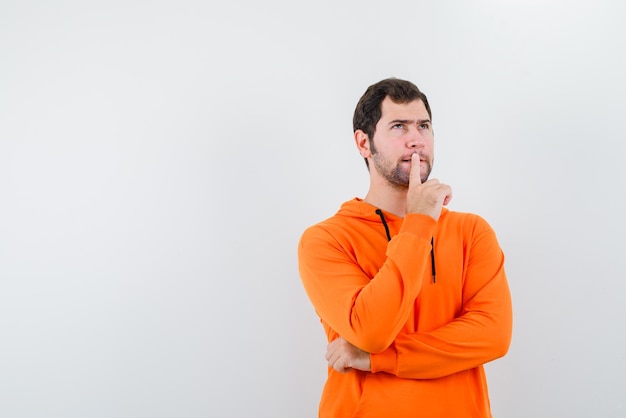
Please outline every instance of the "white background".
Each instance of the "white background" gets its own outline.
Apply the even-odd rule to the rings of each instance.
[[[626,417],[626,272],[623,240],[626,229],[623,210],[626,94],[626,7],[622,1],[314,1],[227,2],[183,1],[5,1],[0,2],[0,417],[315,417],[325,374],[323,331],[298,280],[296,244],[304,228],[333,214],[343,201],[365,194],[369,176],[352,140],[351,119],[355,104],[368,85],[392,75],[413,81],[430,97],[436,135],[436,177],[452,185],[455,195],[450,209],[480,213],[494,227],[505,252],[515,314],[513,343],[507,356],[487,366],[494,417]]]

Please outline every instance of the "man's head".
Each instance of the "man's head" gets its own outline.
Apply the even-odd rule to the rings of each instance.
[[[355,109],[353,120],[353,131],[361,130],[367,135],[370,143],[372,153],[377,152],[373,140],[376,130],[376,126],[381,117],[382,113],[381,104],[387,96],[395,103],[403,104],[418,100],[422,101],[428,113],[431,122],[432,118],[431,110],[426,95],[422,92],[411,82],[394,78],[388,78],[370,86],[360,99]],[[369,161],[365,158],[366,165],[369,167]]]

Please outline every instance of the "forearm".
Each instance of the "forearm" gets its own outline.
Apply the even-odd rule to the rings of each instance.
[[[424,379],[437,378],[473,368],[503,356],[507,351],[510,343],[512,330],[512,316],[511,301],[506,279],[502,277],[489,285],[494,289],[485,289],[483,293],[490,293],[490,295],[481,294],[481,303],[475,303],[457,319],[441,327],[430,332],[400,333],[388,349],[378,354],[371,354],[372,372],[387,372],[403,378]]]
[[[391,344],[406,322],[421,288],[425,269],[429,266],[430,240],[436,224],[430,217],[416,217],[405,223],[400,232],[382,249],[386,256],[381,268],[372,276],[367,275],[356,259],[321,229],[303,235],[299,249],[299,262],[300,274],[306,291],[318,314],[326,324],[353,345],[367,352],[381,352]]]

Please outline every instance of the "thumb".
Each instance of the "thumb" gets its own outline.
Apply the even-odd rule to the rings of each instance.
[[[409,184],[414,185],[418,185],[422,184],[421,177],[421,169],[419,156],[418,152],[411,155],[411,166],[409,180]]]

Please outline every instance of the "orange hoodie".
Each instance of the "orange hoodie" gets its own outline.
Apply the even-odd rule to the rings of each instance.
[[[449,211],[444,207],[438,222],[426,215],[408,214],[403,218],[377,209],[357,198],[344,203],[336,215],[307,229],[302,235],[298,249],[300,275],[305,289],[322,322],[329,341],[340,336],[359,348],[370,353],[371,373],[357,370],[341,374],[330,368],[320,403],[319,418],[408,417],[477,418],[491,417],[489,401],[483,364],[504,355],[509,347],[512,329],[512,312],[510,295],[504,269],[504,257],[493,231],[483,219],[476,215]]]

